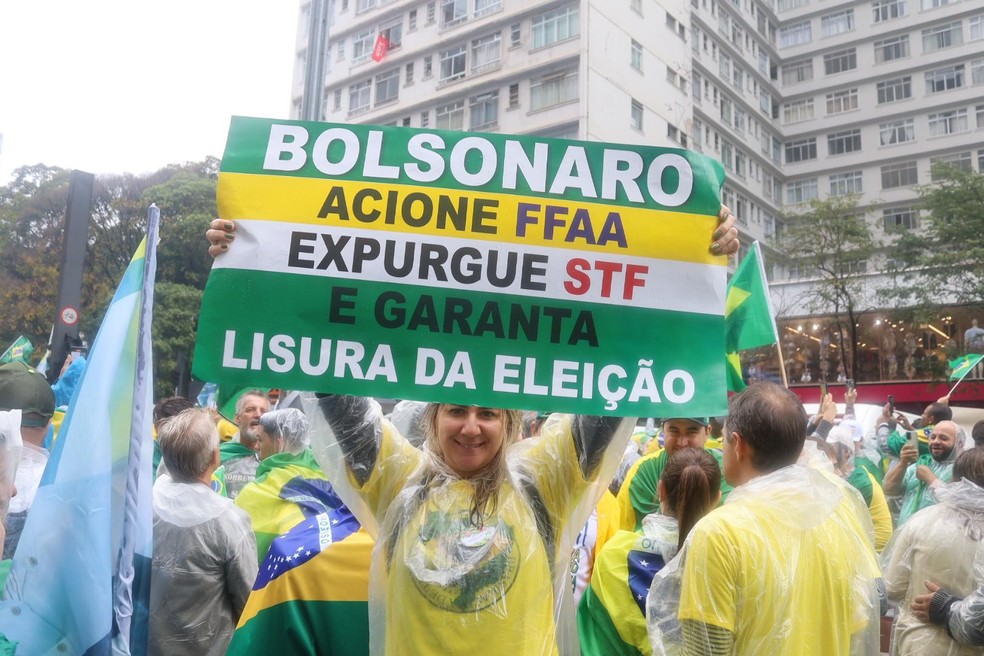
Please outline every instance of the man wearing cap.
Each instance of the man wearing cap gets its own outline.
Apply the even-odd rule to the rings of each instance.
[[[0,366],[0,410],[22,410],[21,433],[23,444],[20,461],[15,478],[16,496],[11,498],[7,520],[7,533],[4,542],[3,559],[12,558],[50,455],[43,445],[50,421],[55,409],[55,395],[43,375],[22,362],[13,362]]]
[[[672,418],[663,420],[664,449],[641,458],[628,473],[617,497],[620,509],[620,526],[623,530],[636,531],[641,528],[643,518],[647,515],[659,511],[658,484],[668,457],[677,451],[686,448],[705,448],[708,437],[708,422],[706,418]],[[732,488],[721,478],[721,502],[723,503]],[[717,461],[719,466],[723,466],[721,452],[716,449],[706,449]]]

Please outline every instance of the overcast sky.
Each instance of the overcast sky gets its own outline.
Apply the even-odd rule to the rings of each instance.
[[[67,0],[0,0],[0,186],[9,182],[14,168],[37,163],[100,173],[147,173],[170,163],[202,160],[206,155],[222,156],[230,115],[288,117],[299,0]]]

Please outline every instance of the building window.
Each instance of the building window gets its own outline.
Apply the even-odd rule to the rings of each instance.
[[[530,105],[531,111],[537,110],[578,99],[578,73],[576,69],[544,77],[532,83],[530,87],[531,100]]]
[[[877,0],[872,3],[873,13],[873,22],[877,23],[906,16],[906,0]]]
[[[824,37],[830,37],[850,31],[854,30],[854,13],[853,8],[838,12],[821,17],[821,32]]]
[[[642,45],[635,40],[631,40],[630,63],[631,67],[637,71],[642,72],[642,58],[643,52]]]
[[[904,58],[909,56],[909,39],[908,35],[901,35],[899,36],[874,42],[874,53],[876,63],[880,63]]]
[[[373,30],[366,30],[355,36],[353,42],[352,64],[359,63],[368,60],[373,50],[375,38],[375,34]]]
[[[811,201],[818,198],[818,182],[816,178],[801,180],[787,183],[786,188],[786,202],[789,204],[797,204]]]
[[[976,118],[977,128],[984,128],[984,105],[976,105]]]
[[[948,5],[950,2],[950,0],[921,0],[921,9],[925,10],[937,8]]]
[[[402,16],[394,21],[379,26],[379,34],[388,39],[388,50],[396,49],[402,45],[402,35],[403,31]]]
[[[466,20],[468,16],[468,0],[441,0],[441,20],[440,27],[445,28],[458,24]]]
[[[481,17],[499,10],[502,8],[502,0],[475,0],[474,17]]]
[[[425,128],[429,127],[430,119],[430,115],[429,111],[421,112],[420,118],[420,122],[421,128]]]
[[[795,9],[799,7],[806,6],[809,4],[809,0],[778,0],[777,7],[777,11],[781,12]]]
[[[350,86],[349,110],[349,114],[361,113],[369,109],[371,100],[372,83],[372,79],[367,79]]]
[[[925,74],[926,88],[926,94],[950,90],[964,86],[964,65],[960,64],[924,73]]]
[[[402,120],[402,126],[405,127],[410,127],[411,125],[411,118],[409,117],[404,117]]]
[[[441,130],[462,130],[464,126],[464,102],[460,100],[437,108],[435,114],[435,128]]]
[[[881,167],[882,189],[887,189],[918,184],[918,176],[917,163],[914,161],[897,164],[887,165]]]
[[[413,84],[414,78],[414,62],[408,62],[405,67],[405,85],[409,85]]]
[[[693,78],[692,81],[692,97],[696,103],[700,104],[702,97],[703,79],[701,75],[698,71],[694,70],[692,74]]]
[[[501,56],[501,37],[499,32],[472,41],[472,60],[471,69],[473,74],[476,74],[497,68],[500,64]]]
[[[376,76],[376,104],[378,105],[398,99],[399,81],[399,68],[395,68],[391,70]]]
[[[877,100],[878,104],[882,104],[895,102],[912,97],[911,80],[911,76],[906,76],[877,83],[876,88]]]
[[[828,155],[836,155],[859,151],[861,150],[861,133],[860,128],[841,132],[828,134],[827,138],[828,146]]]
[[[852,70],[857,68],[857,64],[856,49],[852,48],[827,54],[823,57],[825,72],[826,76],[846,71]]]
[[[836,92],[826,95],[826,113],[830,115],[858,109],[859,105],[858,88]]]
[[[643,129],[643,119],[644,113],[642,104],[633,99],[631,100],[630,115],[630,125],[635,129],[641,132]]]
[[[514,83],[509,86],[509,103],[508,105],[510,109],[519,107],[519,83]]]
[[[521,23],[516,23],[511,26],[510,31],[510,47],[517,47],[521,46]]]
[[[570,5],[532,18],[532,48],[536,49],[577,36],[579,32],[579,10],[577,5]]]
[[[434,23],[436,19],[436,2],[432,1],[427,4],[426,8],[426,12],[427,24],[429,25]]]
[[[342,89],[335,89],[333,93],[333,111],[337,112],[341,110],[342,96]]]
[[[914,120],[910,118],[879,124],[880,145],[885,146],[914,141]]]
[[[337,43],[337,61],[343,61],[345,58],[346,43],[344,38],[340,38]]]
[[[945,166],[954,167],[966,172],[973,172],[972,159],[972,153],[969,151],[959,153],[931,158],[930,163],[931,179],[935,181],[941,177],[941,167]]]
[[[423,64],[423,79],[429,79],[432,75],[432,58],[431,54],[424,57]]]
[[[984,15],[973,17],[969,18],[969,39],[972,41],[984,38]]]
[[[779,34],[780,39],[779,46],[781,48],[791,47],[808,43],[812,40],[811,22],[808,20],[781,28]]]
[[[969,131],[968,114],[966,108],[958,109],[929,114],[928,119],[929,136],[932,137],[955,134]]]
[[[356,0],[356,14],[362,13],[370,9],[374,8],[377,4],[377,0]],[[342,3],[347,5],[347,3]]]
[[[810,138],[787,142],[785,145],[785,159],[786,163],[792,163],[817,159],[817,152],[816,139],[812,137]]]
[[[465,77],[466,71],[466,58],[467,46],[463,44],[440,52],[440,63],[439,79],[441,83],[445,83]]]
[[[899,230],[912,230],[918,228],[918,209],[911,207],[900,207],[894,208],[882,209],[884,230],[888,232]]]
[[[495,130],[498,126],[499,96],[497,90],[489,93],[484,94],[471,98],[469,102],[470,118],[470,130],[474,131],[485,130]]]
[[[783,85],[790,85],[799,83],[813,79],[813,63],[812,59],[809,59],[782,65],[782,81]]]
[[[408,32],[412,32],[416,30],[417,26],[417,9],[409,10],[408,19]]]
[[[971,78],[972,84],[976,85],[984,83],[984,58],[971,61]]]
[[[923,30],[922,31],[922,37],[924,54],[947,48],[962,45],[963,41],[962,34],[962,23],[959,21]]]
[[[673,32],[682,39],[686,39],[686,29],[683,23],[677,21],[676,18],[668,12],[666,14],[666,26]]]
[[[641,0],[630,0],[630,8],[634,11],[640,15],[642,15],[642,9]]]
[[[862,171],[853,171],[853,172],[831,175],[829,179],[831,196],[841,196],[851,194],[859,194],[863,192],[862,183]]]

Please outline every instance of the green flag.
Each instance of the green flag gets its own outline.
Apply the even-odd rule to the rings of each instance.
[[[747,386],[744,382],[742,375],[740,359],[738,352],[726,353],[727,377],[727,388],[729,392],[739,392],[745,389]]]
[[[958,380],[964,377],[979,363],[984,359],[984,355],[972,354],[968,354],[949,362],[949,365],[951,369],[950,380]]]
[[[0,364],[6,364],[11,362],[18,361],[28,364],[29,359],[34,350],[33,346],[27,338],[21,335],[0,355]]]
[[[730,353],[777,343],[778,337],[758,242],[756,241],[728,283],[725,310],[725,340],[726,352]]]

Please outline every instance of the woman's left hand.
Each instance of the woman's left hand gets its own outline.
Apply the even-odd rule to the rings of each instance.
[[[719,225],[713,234],[713,242],[711,246],[711,251],[716,255],[731,255],[737,253],[740,245],[738,229],[735,227],[736,217],[731,212],[729,208],[722,205],[719,215]]]

